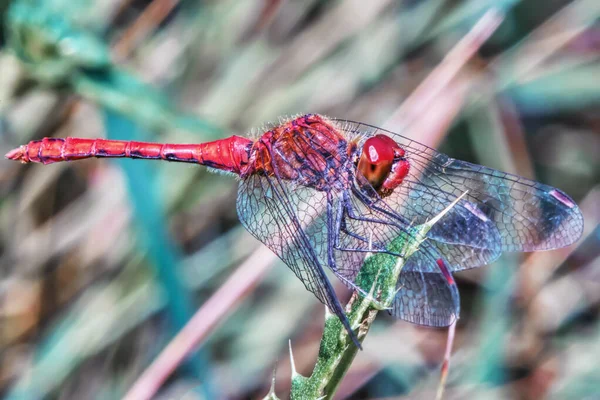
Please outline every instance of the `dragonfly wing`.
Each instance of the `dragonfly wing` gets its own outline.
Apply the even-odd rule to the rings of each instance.
[[[453,271],[472,268],[491,263],[499,257],[502,251],[502,238],[495,222],[484,214],[476,203],[462,199],[435,224],[428,233],[427,237],[433,240],[432,246],[436,248],[439,253],[444,255],[449,263],[449,268]],[[456,199],[454,194],[431,190],[427,187],[406,182],[391,195],[382,201],[396,214],[397,218],[409,220],[414,224],[420,224],[425,222],[440,213]],[[401,215],[396,210],[403,210]]]
[[[437,260],[444,261],[441,257],[436,260],[432,256],[432,249],[428,251],[418,251],[409,258],[401,271],[397,286],[398,290],[390,313],[396,317],[415,324],[437,327],[449,326],[459,316],[460,306],[458,290],[454,281],[449,281],[437,265]]]
[[[295,187],[292,183],[273,177],[261,176],[254,174],[240,182],[238,194],[237,209],[241,223],[251,234],[278,255],[312,293],[336,315],[340,318],[355,343],[361,347],[352,330],[334,290],[326,275],[322,266],[327,265],[323,260],[323,251],[326,255],[327,233],[322,210],[326,210],[326,194],[304,187]]]
[[[448,261],[448,267],[452,270],[457,270],[479,266],[489,263],[498,258],[501,252],[500,235],[494,222],[480,214],[478,218],[473,218],[473,212],[475,205],[462,199],[434,225],[428,233],[429,246],[445,256]],[[431,194],[417,186],[412,191],[408,185],[397,189],[400,193],[396,193],[383,199],[365,182],[353,186],[353,207],[360,210],[360,214],[368,215],[375,213],[385,220],[388,229],[384,231],[380,228],[367,227],[371,231],[375,231],[375,237],[385,245],[398,236],[399,232],[406,232],[406,226],[422,224],[440,213],[457,198],[449,194],[442,194],[434,198]],[[405,206],[405,213],[401,215],[395,211]],[[422,209],[419,205],[422,200],[428,205]],[[430,269],[434,271],[438,269],[435,264],[431,264]],[[402,197],[401,193],[410,193],[410,196]],[[398,200],[405,203],[398,204]],[[407,198],[411,201],[404,201]]]
[[[388,135],[404,148],[411,167],[410,172],[402,186],[410,186],[409,190],[395,192],[392,196],[398,197],[393,202],[398,212],[410,218],[412,209],[414,214],[431,206],[430,199],[411,194],[411,189],[420,192],[428,191],[433,196],[444,196],[449,195],[455,198],[468,191],[465,199],[471,204],[477,206],[473,210],[471,220],[479,219],[484,216],[494,222],[499,232],[501,251],[532,251],[559,248],[573,243],[581,236],[583,229],[583,218],[579,209],[570,197],[558,189],[518,176],[501,172],[487,167],[453,159],[433,149],[395,133],[361,123],[345,121],[338,121],[338,126],[349,135],[364,135],[366,138],[379,133]],[[438,231],[436,239],[450,245],[455,235],[451,231],[444,232]]]
[[[320,219],[320,212],[313,216],[303,210],[301,202],[307,205],[302,199],[283,184],[277,182],[276,178],[269,178],[257,175],[252,175],[240,183],[238,194],[237,209],[241,223],[252,235],[262,242],[280,257],[292,270],[304,284],[308,290],[314,293],[320,301],[326,304],[333,310],[335,306],[333,299],[334,294],[329,292],[329,284],[320,263],[320,258],[315,246],[322,238],[314,236],[308,237],[305,231],[306,227],[313,224],[313,219]],[[326,201],[325,196],[321,196],[316,191],[312,199],[317,207]]]
[[[332,267],[327,261],[328,230],[326,211],[327,194],[302,187],[293,187],[292,183],[254,174],[240,183],[237,205],[239,217],[245,228],[280,257],[312,293],[342,319],[346,318],[342,308],[323,270],[323,264]],[[431,241],[425,241],[420,250],[408,259],[401,273],[397,286],[399,290],[394,301],[391,313],[397,317],[410,322],[432,326],[447,326],[458,316],[458,295],[444,278],[436,265],[436,259],[441,257],[431,245]],[[406,229],[385,224],[385,216],[375,211],[358,207],[360,203],[356,202],[355,211],[360,212],[362,217],[377,219],[382,222],[367,222],[363,220],[348,220],[347,233],[340,233],[339,246],[357,249],[368,249],[369,241],[384,244],[393,238],[407,233]],[[356,289],[352,283],[364,261],[365,252],[338,250],[334,252],[337,268],[333,269],[334,274],[342,279],[350,288]],[[334,209],[343,206],[339,199],[334,200]],[[356,239],[358,235],[367,241]]]

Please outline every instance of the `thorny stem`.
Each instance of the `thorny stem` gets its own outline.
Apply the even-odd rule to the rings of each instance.
[[[418,250],[420,245],[426,238],[427,233],[466,193],[451,204],[432,220],[422,225],[414,227],[408,230],[409,234],[402,235],[390,243],[388,250],[395,253],[404,254],[404,258],[382,253],[368,255],[355,281],[359,290],[355,291],[346,308],[346,313],[352,327],[357,333],[358,339],[362,343],[383,303],[384,307],[391,307],[397,291],[397,284],[400,273],[407,259]],[[350,367],[358,350],[348,335],[339,318],[327,311],[324,331],[321,341],[317,362],[310,377],[304,377],[294,372],[292,378],[291,399],[332,399],[341,381]],[[290,348],[290,354],[293,362],[293,356]]]

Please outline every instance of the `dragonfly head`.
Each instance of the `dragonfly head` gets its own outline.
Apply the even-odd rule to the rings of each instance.
[[[357,167],[357,173],[360,173],[377,192],[380,196],[384,197],[392,193],[393,190],[400,185],[408,173],[410,166],[408,161],[405,157],[405,151],[391,138],[382,134],[378,134],[366,140],[363,146]]]

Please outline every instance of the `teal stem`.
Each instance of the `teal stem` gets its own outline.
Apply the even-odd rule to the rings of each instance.
[[[140,237],[140,245],[147,254],[150,261],[155,270],[158,281],[165,290],[167,300],[166,311],[171,327],[171,336],[175,335],[186,324],[193,314],[193,305],[190,293],[177,274],[181,265],[181,254],[167,232],[167,224],[165,220],[159,198],[156,194],[155,180],[149,164],[136,160],[120,159],[115,161],[123,170],[134,213],[135,223],[139,227]],[[106,132],[109,139],[132,140],[142,140],[144,136],[140,127],[134,122],[126,117],[108,109],[103,109]],[[205,398],[216,398],[209,388],[208,379],[209,372],[207,355],[198,353],[191,356],[185,368],[195,377],[201,380]]]
[[[208,141],[222,138],[225,133],[223,129],[194,115],[182,113],[176,110],[166,96],[151,86],[140,81],[133,75],[112,66],[101,69],[78,71],[69,78],[74,91],[83,97],[124,116],[134,121],[139,125],[155,130],[169,130],[178,129],[199,134],[199,140]]]
[[[514,267],[518,262],[516,256],[504,254],[496,263],[494,267],[487,269],[486,284],[486,290],[483,294],[483,300],[479,303],[483,305],[484,309],[481,313],[484,317],[480,323],[481,327],[479,334],[480,340],[477,361],[473,366],[472,373],[468,375],[474,383],[486,385],[497,385],[505,382],[504,359],[506,352],[506,334],[510,326],[510,316],[509,312],[511,297],[514,292],[515,278]]]

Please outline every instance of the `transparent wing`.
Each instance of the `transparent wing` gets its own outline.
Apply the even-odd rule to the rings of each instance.
[[[440,269],[438,261],[443,262],[442,257],[434,261],[431,256],[431,250],[427,251],[420,251],[411,256],[401,272],[397,286],[398,290],[390,313],[396,317],[412,323],[429,326],[438,327],[448,326],[458,318],[460,313],[460,305],[458,289],[453,279],[449,281]],[[438,270],[434,272],[423,272],[423,270],[432,270],[432,262]]]
[[[478,209],[478,205],[462,198],[441,220],[436,223],[426,236],[434,241],[431,245],[448,260],[450,270],[454,271],[472,268],[491,263],[499,257],[502,251],[502,239],[495,222],[486,216]],[[405,182],[393,194],[381,201],[399,218],[411,221],[417,225],[423,223],[440,213],[457,198],[452,194],[444,192],[433,193],[429,188],[409,182]],[[401,214],[394,210],[403,210]]]
[[[487,264],[498,258],[501,253],[501,240],[499,232],[494,222],[480,213],[474,215],[475,205],[468,201],[461,199],[457,204],[437,222],[427,234],[429,240],[426,246],[436,254],[443,254],[451,270],[458,270]],[[397,237],[397,230],[412,225],[422,224],[440,213],[457,198],[446,192],[434,197],[425,189],[407,183],[396,189],[397,193],[383,199],[366,182],[355,183],[353,187],[354,208],[358,209],[358,214],[379,213],[392,230],[391,234],[379,235],[386,243]],[[434,264],[428,263],[423,265],[424,272],[438,272]],[[404,210],[403,214],[398,213],[399,208]],[[404,200],[404,203],[398,204],[398,200]],[[356,176],[357,182],[362,177]],[[422,208],[420,204],[427,205]]]
[[[315,294],[318,299],[325,304],[335,313],[339,307],[337,299],[323,270],[319,254],[326,238],[322,233],[315,235],[313,231],[309,236],[305,231],[307,227],[314,226],[320,217],[319,207],[324,208],[326,199],[322,193],[313,191],[310,203],[295,191],[290,190],[286,183],[279,182],[276,177],[270,178],[257,175],[252,175],[240,182],[237,203],[237,210],[242,225],[255,237],[262,242],[281,258],[304,284],[308,290]]]
[[[399,214],[418,223],[434,215],[436,210],[468,190],[466,207],[470,214],[454,218],[466,218],[465,224],[487,217],[497,227],[500,251],[531,251],[552,249],[566,246],[576,241],[581,235],[583,228],[583,218],[579,209],[570,197],[558,189],[524,178],[466,162],[453,159],[417,142],[392,132],[361,123],[338,120],[338,127],[350,136],[370,136],[380,133],[390,136],[404,148],[411,167],[410,172],[401,188],[384,200]],[[434,234],[434,239],[450,248],[456,244],[457,239],[461,241],[451,229],[439,227]],[[477,262],[460,267],[451,262],[451,270],[477,266]],[[464,212],[458,208],[450,213]]]
[[[336,296],[323,270],[326,265],[351,288],[355,288],[353,282],[364,261],[367,250],[383,250],[398,236],[407,234],[407,227],[392,221],[385,214],[369,208],[355,198],[347,197],[360,219],[353,219],[344,214],[344,198],[342,194],[330,196],[329,213],[326,193],[295,185],[288,181],[279,181],[274,177],[252,175],[240,183],[237,205],[240,220],[247,230],[279,256],[315,296],[335,313],[339,312],[345,318]],[[436,265],[436,257],[441,257],[431,245],[433,241],[427,241],[422,244],[422,249],[408,260],[398,282],[399,291],[393,306],[392,314],[407,321],[429,326],[447,326],[458,314],[457,297],[453,297],[451,288],[441,275]],[[346,221],[343,231],[335,224],[340,221],[334,215],[342,216]],[[328,260],[328,249],[331,244],[333,260]]]
[[[323,233],[323,229],[321,207],[326,200],[321,193],[304,187],[295,188],[293,183],[281,180],[276,176],[268,177],[254,174],[240,182],[237,204],[238,215],[243,226],[254,236],[278,255],[303,283],[307,289],[311,292],[339,318],[357,347],[362,347],[353,331],[334,290],[325,273],[320,255],[327,244],[327,233]],[[306,228],[312,228],[307,233]]]

